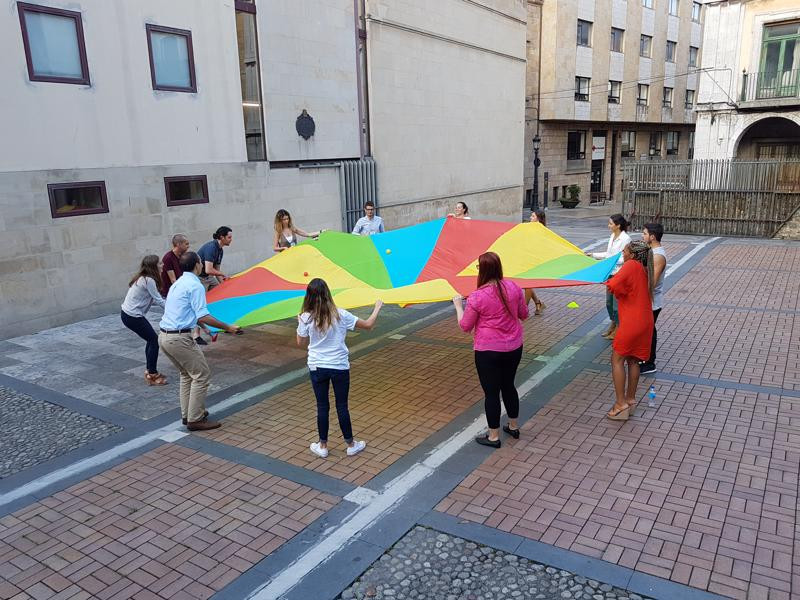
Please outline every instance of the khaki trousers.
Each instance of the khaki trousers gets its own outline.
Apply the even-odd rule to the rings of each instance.
[[[159,335],[159,345],[161,350],[180,372],[180,389],[179,393],[182,418],[190,422],[202,421],[205,409],[205,402],[210,381],[210,369],[203,353],[192,337],[191,332],[179,334],[168,334],[161,331]]]

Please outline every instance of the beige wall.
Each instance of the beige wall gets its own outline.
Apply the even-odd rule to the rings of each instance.
[[[423,0],[369,0],[367,25],[371,144],[378,166],[379,197],[382,207],[450,199],[450,205],[466,194],[489,194],[496,199],[473,211],[476,217],[517,219],[521,217],[524,119],[526,10],[523,0],[504,0],[480,4],[455,0],[437,0],[436,4]],[[407,224],[421,218],[400,210],[397,216],[409,215],[393,225]],[[510,200],[508,189],[515,189],[516,199]],[[443,207],[439,217],[450,211]]]

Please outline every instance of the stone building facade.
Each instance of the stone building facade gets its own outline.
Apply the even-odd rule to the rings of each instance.
[[[373,157],[377,165],[377,193],[381,213],[390,228],[445,215],[457,200],[466,200],[477,217],[519,220],[522,194],[526,13],[524,0],[300,0],[285,2],[253,0],[192,1],[31,0],[7,2],[0,11],[0,105],[0,230],[6,241],[0,254],[0,339],[118,310],[128,279],[145,253],[164,254],[174,233],[187,234],[196,250],[220,224],[233,228],[233,243],[226,251],[222,269],[234,273],[271,255],[273,220],[278,208],[288,209],[301,229],[341,229],[343,209],[339,174],[341,161]]]
[[[692,156],[694,141],[694,109],[698,84],[704,8],[699,1],[686,0],[528,0],[528,52],[538,60],[529,61],[526,106],[526,190],[531,188],[533,169],[530,145],[537,132],[541,139],[539,179],[539,204],[544,203],[545,189],[550,203],[566,194],[566,188],[574,183],[582,188],[581,199],[585,205],[593,199],[615,200],[621,188],[622,162],[627,159],[685,159]],[[538,51],[531,49],[541,39]]]
[[[794,0],[756,0],[731,2],[727,0],[707,3],[706,8],[706,26],[702,67],[705,71],[700,82],[697,111],[697,157],[716,159],[759,159],[800,158],[800,5]]]

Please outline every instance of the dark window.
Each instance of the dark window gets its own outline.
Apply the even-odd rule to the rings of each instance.
[[[675,62],[677,51],[677,43],[673,41],[667,41],[666,45],[666,49],[665,58],[666,62]]]
[[[262,94],[260,76],[258,42],[256,16],[256,6],[254,2],[246,2],[236,0],[236,21],[240,79],[242,96],[242,107],[244,123],[246,149],[248,160],[252,161],[265,160],[266,156],[263,119]]]
[[[616,52],[623,52],[623,46],[624,30],[616,28],[611,28],[611,33],[610,50]]]
[[[671,108],[673,103],[673,88],[668,87],[664,87],[663,96],[663,108]]]
[[[679,146],[680,132],[676,131],[667,131],[666,148],[666,154],[669,156],[678,155]]]
[[[649,139],[649,152],[650,156],[661,156],[662,136],[660,132],[651,132]]]
[[[689,52],[689,66],[696,67],[698,63],[698,55],[699,49],[696,47],[690,47]]]
[[[636,131],[623,131],[621,134],[621,157],[635,157],[636,149]]]
[[[166,193],[167,206],[177,206],[191,204],[209,203],[209,198],[207,180],[205,175],[189,176],[167,177],[164,178]]]
[[[644,106],[648,106],[649,96],[649,84],[638,84],[637,91],[637,105]]]
[[[687,89],[685,99],[685,109],[692,109],[694,105],[695,95],[695,91]]]
[[[105,185],[105,181],[93,181],[89,182],[77,182],[48,184],[48,192],[51,210],[51,214],[53,218],[102,213],[109,212]]]
[[[645,35],[641,35],[640,42],[640,56],[643,57],[650,58],[652,54],[652,37]]]
[[[148,46],[152,85],[154,90],[189,92],[197,92],[191,31],[146,24]]]
[[[701,3],[697,2],[693,2],[692,7],[692,21],[699,23],[701,20],[701,15],[702,7]]]
[[[581,160],[585,159],[586,131],[568,131],[568,137],[567,160]]]
[[[18,8],[29,79],[36,81],[90,85],[90,80],[82,23],[81,13],[19,2]]]
[[[579,20],[577,22],[577,45],[582,46],[591,46],[591,31],[592,23],[587,21]]]
[[[582,77],[575,77],[575,101],[589,101],[590,78]]]
[[[693,159],[694,151],[694,147],[695,133],[696,132],[693,131],[689,132],[688,151],[688,157],[689,159]]]
[[[608,98],[609,103],[617,104],[620,102],[621,82],[619,81],[609,81]]]

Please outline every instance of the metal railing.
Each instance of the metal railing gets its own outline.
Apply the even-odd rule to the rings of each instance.
[[[800,99],[800,69],[780,71],[767,71],[748,73],[744,73],[742,79],[742,86],[740,94],[740,101],[744,102],[751,101],[775,99]]]
[[[772,237],[800,208],[800,160],[710,160],[670,161],[627,161],[623,163],[623,211],[638,229],[648,222],[661,222],[667,231],[691,234]]]

